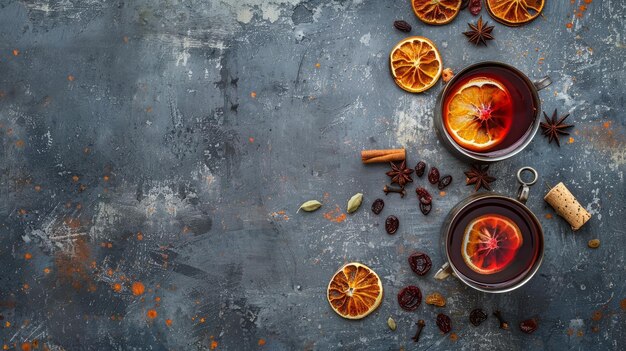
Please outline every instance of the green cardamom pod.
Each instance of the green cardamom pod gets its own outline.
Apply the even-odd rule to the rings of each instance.
[[[301,205],[296,213],[300,211],[301,210],[308,212],[311,212],[316,210],[320,208],[322,205],[323,204],[316,200],[310,200],[305,202]]]
[[[360,206],[362,202],[363,197],[363,193],[358,193],[353,196],[352,196],[348,202],[347,211],[348,213],[352,213],[356,211]]]
[[[393,318],[389,317],[387,321],[387,324],[389,328],[393,331],[395,331],[397,326],[396,327],[396,323]]]

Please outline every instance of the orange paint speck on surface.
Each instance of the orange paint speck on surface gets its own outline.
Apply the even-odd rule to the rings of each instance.
[[[13,49],[12,52],[12,53],[14,56],[18,56],[20,53],[21,52],[17,49]]]
[[[549,213],[548,212],[545,216],[546,219],[552,219],[553,217],[553,215]]]
[[[139,282],[133,282],[131,289],[132,293],[136,296],[142,295],[145,291],[145,287],[143,283]]]
[[[165,324],[169,327],[171,327],[173,323],[174,322],[170,319],[166,319],[165,322]]]
[[[114,291],[120,293],[122,289],[122,285],[120,283],[117,283],[113,284],[113,289]]]
[[[20,148],[24,147],[25,143],[22,139],[20,139],[16,141],[15,144],[16,147]]]
[[[19,209],[18,212],[19,215],[23,215],[22,216],[27,214],[27,210],[23,209]]]
[[[624,300],[623,298],[620,302],[620,305],[621,309],[626,310],[626,297]]]
[[[443,197],[446,195],[446,192],[444,191],[440,191],[439,194],[442,198]]]
[[[250,143],[254,143],[255,140],[254,137],[250,137],[249,140]]]
[[[111,178],[107,175],[105,175],[104,177],[103,175],[103,180],[104,182],[108,182],[110,179]]]
[[[155,297],[155,301],[158,302],[162,301],[161,300],[161,297],[157,297],[159,296]]]
[[[10,347],[6,344],[3,345],[3,350],[8,350],[9,348]]]
[[[592,3],[593,0],[584,0],[585,3],[588,4]]]
[[[566,28],[571,29],[573,27],[573,23],[570,22],[566,24]]]
[[[34,188],[34,189],[36,192],[40,192],[42,188],[41,187],[40,185],[36,185]]]
[[[455,341],[457,341],[459,337],[458,336],[457,334],[453,332],[453,333],[450,334],[450,340]]]
[[[569,137],[568,142],[570,144],[574,143],[575,139],[573,137]]]
[[[345,221],[347,217],[345,213],[343,213],[337,204],[335,209],[328,212],[324,213],[324,218],[332,222],[339,223],[343,222]]]
[[[47,267],[46,268],[45,267],[43,271],[45,274],[49,274],[51,271],[51,269]]]
[[[139,240],[139,241],[143,240],[143,235],[141,231],[140,230],[137,234],[137,240]]]
[[[252,91],[250,94],[250,95],[252,98],[256,98],[257,94],[256,92]]]
[[[315,66],[316,68],[320,68],[321,66],[321,64],[320,63],[316,63]]]
[[[147,317],[151,319],[153,319],[157,317],[157,315],[158,315],[156,310],[152,309],[151,309],[147,311]]]
[[[77,182],[79,181],[79,177],[77,175],[73,175],[75,176],[72,176],[72,180],[73,182]]]
[[[32,347],[31,343],[27,342],[25,342],[21,344],[21,350],[24,351],[31,351],[32,349]]]
[[[258,340],[258,345],[261,346],[265,345],[266,343],[265,339],[262,338]]]
[[[107,274],[108,276],[112,276],[114,272],[113,271],[110,267],[108,270],[107,268]]]
[[[8,321],[5,322],[5,327],[7,327],[7,328],[11,326],[11,323]]]
[[[24,255],[24,259],[28,260],[32,259],[32,254],[30,253],[25,253]]]
[[[70,74],[70,75],[67,76],[67,80],[71,82],[75,80],[75,77],[74,76]]]
[[[603,123],[603,127],[606,129],[610,128],[611,126],[611,121],[607,121]]]
[[[211,340],[210,349],[212,350],[216,349],[218,346],[218,342],[214,340],[212,342]]]
[[[23,283],[23,290],[28,290],[30,288],[29,284],[25,283],[24,285]]]

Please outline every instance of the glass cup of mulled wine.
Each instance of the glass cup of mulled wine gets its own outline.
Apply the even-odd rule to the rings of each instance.
[[[451,209],[442,226],[441,237],[442,255],[448,259],[435,275],[438,280],[451,275],[455,276],[468,286],[484,292],[497,293],[507,292],[520,287],[530,280],[541,266],[544,250],[544,238],[541,225],[537,218],[525,205],[529,192],[529,187],[537,181],[537,172],[528,166],[518,170],[517,177],[521,185],[516,199],[492,193],[479,193],[468,197]],[[523,171],[533,173],[533,179],[526,183],[522,178]]]
[[[464,68],[448,82],[438,97],[435,109],[435,127],[442,142],[452,153],[463,159],[474,162],[495,162],[511,157],[524,149],[530,142],[538,130],[540,122],[540,100],[537,92],[551,84],[549,76],[533,82],[519,70],[509,65],[498,62],[481,62]]]

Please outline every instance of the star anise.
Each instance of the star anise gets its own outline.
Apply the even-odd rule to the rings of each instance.
[[[391,182],[396,183],[402,187],[403,187],[409,182],[413,181],[410,175],[414,170],[406,167],[406,161],[403,161],[398,165],[391,162],[390,163],[392,170],[385,173],[390,177],[392,177]]]
[[[495,26],[487,26],[488,21],[483,23],[482,15],[476,24],[467,23],[471,30],[463,33],[466,37],[467,36],[469,41],[478,46],[478,45],[483,44],[485,47],[487,44],[487,40],[493,40],[494,38],[491,33]]]
[[[554,139],[560,148],[559,135],[569,135],[569,133],[563,130],[572,127],[575,125],[563,124],[564,120],[569,116],[569,113],[557,120],[557,112],[556,108],[551,118],[548,117],[545,112],[543,112],[546,122],[541,122],[540,125],[542,128],[544,136],[548,137],[549,142],[550,144]]]
[[[489,165],[484,166],[476,165],[471,165],[471,169],[463,173],[467,176],[466,185],[475,185],[475,191],[478,191],[481,187],[491,191],[490,183],[495,181],[497,179],[488,174]]]

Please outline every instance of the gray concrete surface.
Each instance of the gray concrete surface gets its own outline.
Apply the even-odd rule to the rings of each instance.
[[[624,1],[549,1],[541,17],[529,25],[514,29],[497,24],[488,47],[472,47],[461,33],[474,18],[465,10],[448,26],[432,27],[421,24],[412,13],[409,1],[191,0],[103,0],[23,1],[1,0],[0,13],[0,343],[11,349],[88,350],[396,350],[400,349],[435,350],[623,350],[626,346],[624,260],[626,131],[624,114],[624,48],[626,7]],[[432,111],[440,84],[423,95],[411,95],[397,88],[389,75],[388,52],[405,35],[391,27],[394,19],[405,19],[414,26],[413,33],[430,37],[440,48],[445,66],[456,70],[480,60],[499,60],[512,64],[534,78],[550,75],[555,83],[541,93],[544,110],[571,114],[568,120],[576,124],[572,138],[559,148],[539,135],[520,155],[492,166],[495,192],[513,195],[516,189],[514,173],[521,166],[534,166],[541,174],[540,184],[532,189],[529,207],[541,218],[546,238],[545,262],[535,278],[516,292],[493,296],[471,290],[452,278],[442,282],[412,274],[405,259],[415,248],[430,253],[435,265],[443,264],[436,238],[445,213],[473,190],[463,184],[466,166],[441,148],[433,130]],[[406,146],[411,166],[422,159],[455,178],[444,197],[436,196],[434,210],[426,218],[419,213],[415,198],[387,197],[384,214],[397,214],[402,226],[394,237],[383,233],[384,216],[374,216],[368,209],[387,181],[385,165],[363,166],[358,158],[360,149]],[[347,261],[360,261],[378,271],[386,293],[380,309],[360,322],[341,319],[330,308],[325,297],[326,284],[337,268]],[[543,202],[544,185],[564,181],[594,217],[581,231],[575,233]],[[425,294],[438,290],[449,299],[444,309],[423,305],[413,313],[398,308],[396,292],[409,283],[418,285]],[[508,331],[499,330],[493,317],[477,329],[468,324],[468,312],[474,307],[499,308],[514,327]],[[456,341],[436,330],[434,318],[441,310],[452,317]],[[339,222],[348,198],[358,191],[365,194],[363,209]],[[516,323],[531,316],[539,319],[539,329],[532,335],[521,334]],[[295,213],[301,201],[318,198],[325,206],[315,213]],[[427,320],[419,345],[410,340],[418,317]],[[603,241],[596,251],[586,247],[592,237]],[[392,315],[399,327],[392,333],[385,324]]]

